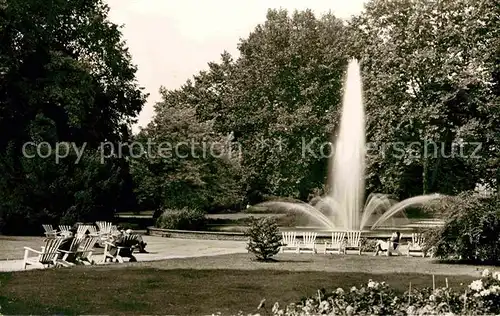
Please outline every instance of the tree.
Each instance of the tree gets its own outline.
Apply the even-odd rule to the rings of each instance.
[[[401,197],[433,192],[453,194],[472,189],[481,181],[492,186],[491,163],[496,159],[499,138],[498,119],[499,109],[491,89],[495,64],[492,57],[499,30],[492,5],[482,1],[442,1],[420,0],[414,1],[400,0],[382,1],[374,0],[367,4],[365,12],[351,21],[354,37],[353,54],[362,60],[366,105],[368,116],[368,139],[379,144],[404,143],[403,149],[398,152],[391,148],[369,158],[368,165],[368,182],[370,191],[392,192]],[[482,143],[480,158],[471,158],[476,146],[472,143]],[[425,142],[437,143],[438,154],[434,154],[434,144],[425,152]],[[413,150],[408,146],[413,142],[420,143],[419,149]],[[460,149],[466,154],[460,156]]]
[[[242,199],[239,164],[239,148],[233,145],[228,137],[215,133],[213,127],[213,121],[200,121],[197,116],[195,108],[189,104],[189,91],[196,88],[189,83],[175,91],[163,91],[163,101],[156,105],[156,114],[151,123],[137,136],[136,141],[142,143],[147,150],[135,159],[131,160],[132,171],[136,187],[136,191],[139,201],[143,208],[155,209],[166,208],[179,209],[185,207],[207,211],[214,211],[238,206]]]
[[[146,96],[137,85],[135,78],[136,69],[122,39],[119,28],[107,20],[108,8],[101,0],[76,0],[68,1],[56,0],[46,3],[30,0],[25,1],[7,0],[0,9],[0,83],[0,173],[0,217],[5,225],[4,230],[12,233],[21,229],[36,233],[41,220],[56,223],[63,217],[82,220],[89,220],[109,218],[116,209],[122,209],[131,201],[123,198],[131,195],[131,181],[125,161],[119,158],[108,159],[101,164],[101,143],[107,141],[117,144],[128,139],[130,132],[130,125],[143,106]],[[53,150],[57,144],[68,143],[79,149],[86,148],[76,164],[77,156],[74,152],[56,162],[54,152],[45,159],[36,155],[32,158],[27,158],[22,151],[27,142],[41,143],[46,141]]]
[[[216,102],[200,102],[197,108],[200,113],[212,112],[218,114],[214,116],[216,130],[224,134],[234,133],[235,140],[243,147],[243,177],[248,197],[255,193],[288,196],[305,199],[313,189],[321,186],[325,181],[327,160],[319,150],[322,144],[329,141],[331,133],[336,128],[344,73],[348,58],[346,50],[348,36],[342,21],[329,14],[317,20],[311,11],[297,12],[290,15],[284,10],[269,10],[266,22],[257,26],[253,32],[239,43],[240,57],[228,67],[225,61],[221,67],[224,71],[224,82],[214,93],[217,97]],[[312,154],[302,149],[312,142]]]

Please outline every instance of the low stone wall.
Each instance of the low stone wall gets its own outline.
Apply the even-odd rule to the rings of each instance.
[[[162,229],[151,226],[147,228],[147,234],[153,236],[157,236],[169,238],[195,239],[216,240],[226,240],[247,241],[248,239],[243,232],[229,232],[207,231],[194,231],[184,230]],[[390,233],[377,234],[376,232],[363,232],[362,237],[369,239],[381,239],[385,240],[390,237]],[[321,232],[317,234],[316,243],[323,243],[331,240],[331,236],[330,233],[325,232]],[[406,242],[411,239],[411,235],[402,233],[402,241]],[[297,238],[302,238],[299,234]]]
[[[198,239],[215,240],[229,240],[246,241],[249,239],[243,233],[237,232],[226,232],[204,231],[195,231],[181,230],[163,229],[152,227],[147,227],[148,235],[154,236],[158,236],[170,238]]]

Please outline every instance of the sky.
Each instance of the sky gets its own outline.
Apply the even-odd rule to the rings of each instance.
[[[177,89],[196,73],[207,68],[207,63],[211,61],[219,61],[221,53],[226,50],[234,57],[238,56],[237,45],[240,38],[246,38],[258,24],[265,22],[267,10],[283,8],[289,11],[311,9],[317,16],[330,11],[340,18],[347,18],[362,11],[365,0],[194,0],[108,0],[111,21],[123,26],[122,32],[134,62],[138,67],[137,78],[139,83],[150,96],[139,117],[138,122],[133,128],[133,132],[138,132],[140,126],[145,127],[150,121],[154,113],[153,105],[160,100],[159,89],[162,86],[168,89]]]

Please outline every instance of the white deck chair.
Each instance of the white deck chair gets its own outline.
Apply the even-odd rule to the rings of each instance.
[[[298,249],[298,253],[300,253],[303,251],[308,252],[317,253],[316,245],[315,241],[317,236],[317,232],[304,232],[302,233],[303,239],[299,244]]]
[[[89,235],[94,236],[98,236],[98,228],[96,226],[92,225],[88,225],[88,229]]]
[[[346,249],[351,249],[358,250],[358,254],[361,255],[361,231],[347,231],[346,234],[347,238],[347,242],[344,248],[344,254],[346,254]]]
[[[69,225],[59,225],[60,232],[59,234],[63,236],[69,236],[71,231],[71,228],[73,228]]]
[[[58,250],[59,247],[62,242],[62,238],[47,238],[45,241],[45,246],[41,246],[41,250],[35,250],[28,247],[24,247],[25,250],[23,264],[23,269],[26,269],[26,265],[40,265],[44,267],[52,265],[56,266],[58,264],[57,259],[59,253]],[[35,257],[29,257],[30,252],[36,253],[38,255]]]
[[[77,261],[77,254],[81,244],[85,238],[84,234],[83,236],[77,236],[73,239],[71,244],[68,250],[61,250],[59,249],[58,251],[63,254],[62,258],[57,260],[57,262],[63,266],[67,267],[75,265]]]
[[[79,237],[85,236],[85,235],[88,230],[89,225],[79,225],[77,229],[77,231],[76,236]]]
[[[344,232],[332,232],[331,242],[325,242],[324,254],[336,252],[341,255],[341,252],[345,243],[345,239],[346,233]]]
[[[123,237],[121,241],[120,245],[118,245],[116,240],[110,241],[105,241],[105,246],[103,260],[105,263],[109,257],[111,262],[118,262],[122,263],[124,262],[122,254],[124,254],[125,251],[129,253],[130,261],[136,261],[136,259],[133,255],[133,250],[134,248],[129,241],[135,241],[135,237],[131,235]],[[113,247],[117,249],[115,255],[111,255],[110,251]]]
[[[112,223],[110,222],[98,221],[100,222],[96,222],[96,224],[99,229],[98,234],[100,238],[100,239],[99,243],[102,247],[106,241],[110,241],[112,237]]]
[[[52,225],[48,224],[42,224],[42,228],[43,227],[45,232],[43,233],[49,238],[53,238],[57,237],[58,233],[56,229],[54,229]]]
[[[86,238],[80,243],[80,247],[77,251],[77,261],[78,261],[84,264],[93,264],[94,260],[92,259],[92,255],[94,251],[94,247],[97,242],[99,241],[99,237],[95,236],[91,236]]]
[[[296,232],[282,232],[282,241],[281,252],[284,252],[288,250],[292,250],[293,252],[297,252],[298,247],[298,243],[296,239]]]
[[[410,256],[410,252],[418,252],[422,254],[422,258],[426,256],[426,252],[424,251],[425,241],[424,236],[420,233],[412,233],[412,241],[408,243],[408,244],[407,256]]]
[[[99,221],[101,222],[96,222],[96,224],[99,230],[99,234],[111,234],[112,230],[112,226],[113,226],[111,222],[107,222]]]

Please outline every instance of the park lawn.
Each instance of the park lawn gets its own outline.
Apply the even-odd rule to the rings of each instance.
[[[224,315],[234,314],[240,310],[246,313],[254,312],[262,299],[266,299],[266,307],[269,311],[274,302],[287,303],[295,302],[305,296],[315,295],[320,288],[331,290],[341,287],[345,289],[364,284],[370,279],[387,282],[401,293],[406,290],[411,281],[412,287],[432,286],[432,276],[428,274],[393,273],[389,274],[378,274],[312,271],[292,271],[268,269],[259,270],[199,269],[162,269],[122,265],[122,267],[81,267],[0,273],[0,299],[1,313],[8,314],[106,314],[110,315],[135,314],[205,315],[221,311]],[[451,287],[461,287],[475,278],[471,276],[447,276]],[[435,280],[442,285],[446,276],[438,275]]]

